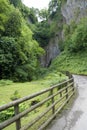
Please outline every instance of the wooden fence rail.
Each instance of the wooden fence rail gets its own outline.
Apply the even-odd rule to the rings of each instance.
[[[41,124],[37,129],[38,130],[43,130],[57,114],[64,106],[70,99],[73,95],[75,91],[74,90],[74,80],[72,76],[71,78],[66,81],[62,82],[63,83],[58,84],[46,89],[31,95],[18,99],[7,104],[0,107],[0,112],[1,112],[8,109],[9,108],[14,107],[14,116],[9,119],[5,120],[5,121],[0,123],[0,130],[1,130],[15,122],[16,124],[16,128],[14,129],[19,130],[24,130],[31,129],[32,126],[42,118],[50,111],[52,111],[51,116],[50,114],[50,118],[49,116],[47,120],[42,123]],[[21,124],[21,119],[31,112],[35,110],[39,107],[40,107],[44,104],[48,102],[49,100],[51,101],[49,106],[47,107],[45,111],[41,113],[31,121],[23,126]],[[18,106],[22,103],[26,102],[27,101],[31,101],[29,100],[34,99],[39,96],[44,94],[48,94],[46,93],[50,93],[46,98],[35,104],[30,106],[30,107],[25,110],[21,112],[19,112],[20,106]],[[62,102],[60,106],[58,105],[58,103],[59,105],[62,100]],[[62,88],[60,87],[63,86]],[[56,106],[57,104],[58,106]]]

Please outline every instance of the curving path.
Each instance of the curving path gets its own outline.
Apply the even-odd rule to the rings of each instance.
[[[78,96],[74,102],[73,106],[71,106],[73,107],[69,109],[71,110],[67,110],[63,111],[62,115],[58,118],[53,121],[47,130],[87,130],[87,76],[80,76],[74,75],[74,77],[75,83],[78,85],[76,85],[78,89]]]

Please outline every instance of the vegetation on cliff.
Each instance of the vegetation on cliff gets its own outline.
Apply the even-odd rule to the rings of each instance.
[[[84,18],[83,20],[82,18],[78,24],[75,24],[73,21],[70,25],[66,25],[64,28],[64,32],[65,38],[63,45],[64,43],[64,52],[63,52],[55,59],[54,60],[50,68],[52,70],[57,68],[58,71],[67,71],[67,70],[71,72],[76,74],[80,74],[87,75],[87,18]]]
[[[58,0],[52,0],[50,1],[48,11],[47,9],[43,9],[39,11],[38,9],[30,8],[29,8],[22,4],[21,0],[15,0],[17,1],[11,0],[0,0],[0,6],[1,4],[0,11],[0,73],[1,71],[0,79],[10,79],[16,81],[31,81],[32,79],[36,79],[37,76],[43,73],[43,69],[41,73],[40,68],[39,57],[45,52],[42,48],[48,44],[50,39],[51,38],[55,36],[56,36],[56,32],[61,32],[63,29],[64,35],[64,40],[60,40],[59,45],[60,43],[60,49],[65,52],[62,52],[56,59],[56,61],[54,60],[51,66],[51,68],[60,68],[57,70],[61,71],[66,70],[70,70],[71,72],[80,73],[80,71],[81,71],[81,73],[85,74],[84,71],[82,72],[82,69],[80,70],[81,69],[74,70],[74,63],[75,57],[79,57],[80,59],[75,61],[79,66],[79,62],[81,62],[81,57],[84,62],[85,66],[84,65],[83,67],[81,63],[81,68],[87,68],[86,67],[86,61],[85,57],[87,50],[87,19],[82,19],[77,25],[76,23],[72,21],[70,25],[64,25],[63,22],[63,17],[61,13],[61,7],[62,3],[64,4],[65,0],[62,1]],[[67,65],[62,61],[64,57],[68,58]],[[41,20],[42,21],[38,22],[37,14]],[[72,61],[71,59],[73,59],[73,65],[72,63],[71,65]],[[61,68],[60,66],[61,63]]]
[[[23,5],[22,4],[20,0],[18,0],[14,2],[14,0],[0,0],[0,38],[0,70],[1,74],[0,75],[0,79],[10,79],[16,81],[29,81],[35,78],[37,74],[37,71],[39,67],[39,63],[38,59],[41,54],[43,54],[44,51],[43,50],[39,45],[33,38],[32,36],[33,34],[31,30],[27,24],[27,22],[24,18],[26,13],[24,12],[25,11],[27,11],[27,13],[31,14],[31,10],[29,13],[29,10]],[[24,7],[24,10],[24,11],[23,11],[21,11],[23,7]],[[27,16],[28,18],[28,15]]]

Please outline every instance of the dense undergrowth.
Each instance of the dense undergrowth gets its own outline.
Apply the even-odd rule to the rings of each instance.
[[[69,24],[71,25],[64,25],[64,30],[63,28],[64,34],[64,51],[55,59],[54,59],[50,68],[51,72],[52,70],[65,71],[70,71],[71,73],[78,74],[87,75],[87,18],[85,17],[80,20],[78,24],[74,22],[74,21]]]
[[[50,65],[50,70],[55,70],[55,69],[59,71],[69,71],[74,74],[78,74],[87,75],[87,51],[82,51],[78,53],[73,53],[65,52],[61,53],[57,58],[53,60],[51,67]]]

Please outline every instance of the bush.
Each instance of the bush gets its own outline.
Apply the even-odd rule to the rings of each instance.
[[[0,86],[3,86],[10,85],[14,82],[10,80],[6,80],[2,79],[1,81],[0,79]]]
[[[1,112],[0,113],[0,122],[4,121],[14,116],[14,108],[12,107],[10,108],[8,108],[8,109]],[[18,91],[16,90],[10,98],[12,101],[19,99],[21,96],[20,96]],[[28,108],[29,106],[27,104],[23,103],[19,105],[19,112],[21,112]],[[7,103],[3,102],[1,103],[0,104],[1,105],[3,105]]]
[[[10,108],[4,111],[0,112],[0,122],[4,121],[8,119],[9,119],[9,118],[14,116],[14,108]]]
[[[2,122],[14,116],[14,108],[12,108],[14,107],[10,108],[1,112],[0,113],[0,122]],[[27,106],[25,103],[21,103],[23,104],[20,104],[20,107],[19,111],[22,112],[26,109],[28,108],[28,104]]]
[[[13,93],[13,94],[10,99],[13,101],[19,99],[20,97],[20,96],[17,90]]]
[[[87,23],[83,22],[84,23],[80,23],[77,27],[71,38],[71,40],[73,45],[72,46],[71,51],[75,51],[76,52],[81,51],[87,49]],[[86,20],[86,22],[87,22],[87,21]]]
[[[72,23],[72,27],[69,28],[69,27],[65,29],[67,30],[66,32],[65,30],[65,45],[67,49],[71,52],[76,52],[83,51],[87,49],[87,19],[82,19],[77,26],[73,26],[73,25]],[[66,35],[66,34],[67,31],[70,33]]]
[[[33,30],[34,34],[33,35],[34,39],[36,39],[40,45],[40,46],[44,47],[45,46],[49,43],[50,35],[51,37],[50,29],[50,25],[45,21],[42,22],[37,24],[36,28]]]
[[[15,70],[16,64],[17,64],[18,56],[17,47],[15,39],[10,37],[2,37],[0,40],[0,73],[1,71],[0,78],[2,79],[6,78],[7,80],[8,76],[10,78],[13,74]],[[15,60],[16,58],[17,60]]]

